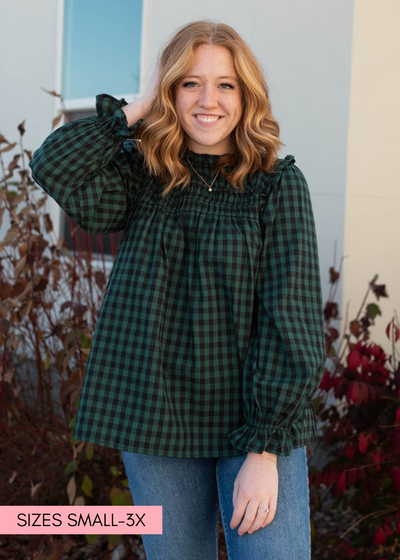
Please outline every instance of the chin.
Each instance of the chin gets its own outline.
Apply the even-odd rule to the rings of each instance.
[[[211,147],[222,142],[222,140],[218,138],[219,139],[202,139],[194,137],[191,137],[192,141],[197,143],[197,144],[209,147]]]

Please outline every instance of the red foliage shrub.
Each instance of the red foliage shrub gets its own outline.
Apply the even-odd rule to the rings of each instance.
[[[324,496],[332,496],[328,507],[342,513],[342,519],[346,521],[320,535],[312,518],[312,542],[315,558],[377,558],[379,554],[388,559],[400,558],[400,364],[396,357],[395,347],[400,335],[399,327],[394,318],[386,325],[386,334],[392,343],[392,354],[388,356],[381,347],[370,340],[370,328],[380,311],[376,302],[364,306],[370,291],[376,298],[387,297],[385,286],[376,284],[376,276],[370,283],[361,308],[355,320],[349,323],[349,333],[344,335],[339,348],[345,343],[340,352],[335,350],[334,344],[338,337],[337,330],[329,326],[330,321],[338,316],[338,307],[331,302],[327,303],[324,310],[326,326],[327,367],[313,402],[317,417],[323,424],[323,433],[314,452],[319,445],[332,459],[320,470],[310,466],[309,475],[312,517],[320,510]],[[331,269],[331,282],[333,286],[339,280],[340,274]],[[327,405],[328,397],[332,404]]]

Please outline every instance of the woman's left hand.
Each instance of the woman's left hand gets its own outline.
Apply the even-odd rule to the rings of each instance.
[[[248,531],[249,535],[261,527],[264,527],[272,521],[275,515],[277,505],[278,491],[278,477],[277,464],[269,459],[268,460],[265,455],[249,452],[234,482],[233,502],[234,510],[230,525],[233,530],[245,516],[237,532],[241,535]],[[260,507],[269,508],[269,512],[258,509]]]

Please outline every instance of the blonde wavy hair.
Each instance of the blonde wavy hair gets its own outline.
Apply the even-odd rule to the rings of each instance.
[[[216,174],[220,168],[224,176],[235,189],[244,190],[244,180],[247,174],[255,172],[261,168],[268,173],[274,173],[280,145],[286,145],[279,139],[279,125],[272,115],[268,88],[259,65],[250,49],[234,29],[225,24],[205,20],[190,23],[180,28],[163,50],[160,58],[158,83],[156,87],[156,95],[149,112],[137,125],[134,136],[137,141],[138,150],[143,156],[150,175],[159,177],[163,183],[169,183],[162,193],[163,197],[172,189],[182,184],[184,189],[190,182],[190,170],[182,164],[182,160],[188,149],[187,136],[180,123],[174,104],[174,89],[193,64],[196,49],[202,44],[224,46],[232,53],[234,65],[242,91],[243,108],[241,118],[231,135],[233,152],[220,157],[213,168]],[[225,171],[224,166],[232,167],[232,172]]]

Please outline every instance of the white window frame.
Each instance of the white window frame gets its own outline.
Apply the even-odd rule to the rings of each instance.
[[[61,93],[63,62],[63,44],[64,22],[64,12],[65,0],[57,0],[57,18],[56,41],[56,78],[55,91]],[[141,51],[139,75],[139,92],[134,94],[130,93],[109,93],[118,99],[123,98],[129,103],[140,97],[143,87],[143,71],[145,59],[145,36],[144,32],[147,13],[147,4],[146,0],[142,0],[141,42]],[[64,100],[64,106],[67,111],[82,110],[91,110],[95,109],[96,97],[85,98],[69,100]],[[61,209],[54,199],[51,199],[50,208],[50,213],[57,239],[61,236]],[[54,109],[54,117],[58,116],[61,109],[61,103],[59,97],[54,97],[55,102]],[[93,267],[103,267],[101,256],[95,257],[99,254],[94,252]],[[105,255],[105,262],[107,267],[112,267],[112,259],[107,255]],[[64,124],[62,119],[58,126]]]

